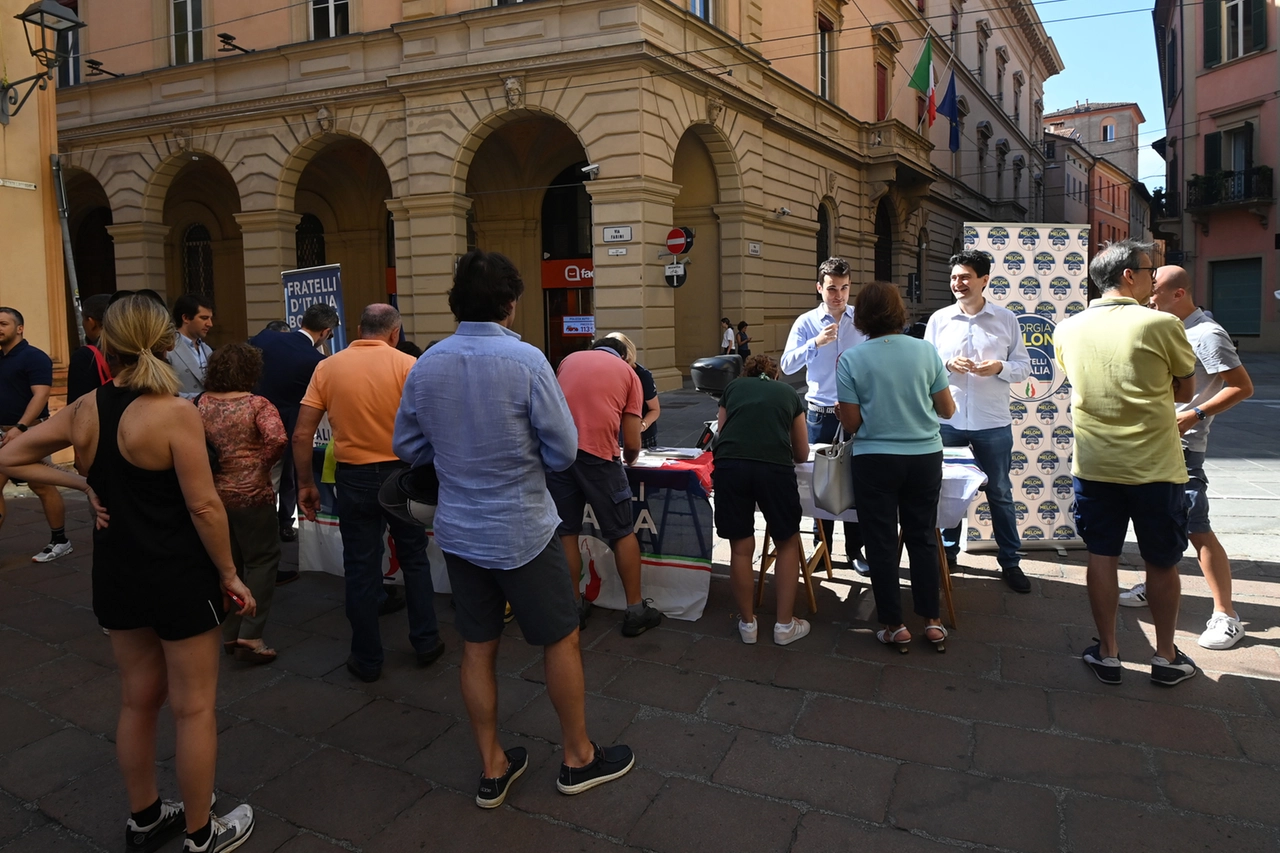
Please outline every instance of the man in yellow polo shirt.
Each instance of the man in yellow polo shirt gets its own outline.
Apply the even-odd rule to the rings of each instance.
[[[336,462],[336,499],[343,550],[347,617],[352,629],[352,646],[347,668],[356,677],[369,683],[380,678],[384,657],[378,621],[385,533],[389,525],[404,580],[411,640],[420,667],[432,664],[445,651],[437,626],[425,528],[400,520],[383,510],[378,500],[378,491],[387,478],[408,465],[399,460],[392,447],[393,431],[404,383],[416,359],[394,348],[400,337],[401,317],[390,304],[375,303],[364,308],[359,325],[360,337],[343,350],[318,363],[301,405],[292,441],[298,484],[298,505],[304,516],[313,522],[321,501],[312,470],[313,440],[322,416],[328,412]]]
[[[1194,393],[1195,354],[1177,317],[1146,308],[1154,283],[1152,245],[1128,239],[1107,246],[1090,263],[1090,278],[1102,293],[1086,310],[1058,325],[1055,334],[1056,359],[1072,385],[1072,410],[1076,444],[1073,460],[1076,525],[1089,551],[1086,585],[1100,641],[1084,651],[1081,657],[1103,684],[1119,685],[1122,673],[1116,636],[1119,589],[1116,569],[1128,526],[1132,520],[1146,571],[1147,594],[1156,631],[1156,653],[1151,662],[1151,680],[1169,687],[1195,675],[1195,663],[1174,646],[1174,633],[1180,602],[1180,578],[1175,568],[1188,544],[1184,488],[1187,478],[1173,403],[1189,401]]]

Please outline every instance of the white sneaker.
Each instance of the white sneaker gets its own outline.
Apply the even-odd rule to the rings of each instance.
[[[778,623],[774,625],[773,638],[776,645],[787,645],[808,635],[810,631],[810,625],[805,619],[793,618],[792,622],[787,624]]]
[[[1143,607],[1147,606],[1147,600],[1146,587],[1145,583],[1139,583],[1127,591],[1121,592],[1119,596],[1119,602],[1120,606],[1131,607]]]
[[[1246,634],[1239,619],[1222,612],[1215,611],[1206,624],[1206,630],[1200,636],[1198,640],[1199,645],[1207,649],[1218,650],[1229,649],[1242,639]]]
[[[739,620],[738,627],[741,639],[744,644],[756,644],[758,639],[758,620],[754,618],[749,624]]]
[[[42,563],[52,561],[73,551],[73,545],[68,541],[61,543],[50,543],[39,553],[31,558],[33,562]]]
[[[255,820],[252,807],[246,804],[242,804],[221,818],[211,814],[211,822],[212,830],[209,838],[204,845],[196,846],[189,837],[184,839],[183,853],[227,853],[240,847],[249,837],[253,831]]]

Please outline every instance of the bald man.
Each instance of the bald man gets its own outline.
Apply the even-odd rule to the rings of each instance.
[[[1163,266],[1157,270],[1149,303],[1151,307],[1181,319],[1196,355],[1195,394],[1189,402],[1177,404],[1177,419],[1189,480],[1186,486],[1189,537],[1214,600],[1214,611],[1198,641],[1203,648],[1218,650],[1230,649],[1246,635],[1233,605],[1231,569],[1227,553],[1210,527],[1204,462],[1210,428],[1214,417],[1253,395],[1253,385],[1227,332],[1194,304],[1190,279],[1186,271],[1179,266]],[[1146,606],[1146,585],[1139,584],[1120,596],[1120,605],[1134,607]]]

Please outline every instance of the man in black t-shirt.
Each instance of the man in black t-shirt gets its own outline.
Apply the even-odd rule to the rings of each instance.
[[[24,318],[17,309],[0,306],[0,430],[3,434],[0,444],[7,444],[27,429],[49,416],[47,403],[52,387],[52,362],[48,355],[29,344],[24,338]],[[51,541],[43,550],[31,559],[35,562],[47,562],[70,553],[73,549],[65,534],[65,509],[62,497],[55,487],[31,485],[31,489],[40,499],[51,528]],[[4,520],[5,508],[2,493],[7,478],[0,474],[0,526]]]

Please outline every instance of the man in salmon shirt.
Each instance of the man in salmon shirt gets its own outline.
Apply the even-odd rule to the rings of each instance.
[[[384,656],[378,620],[381,592],[384,537],[389,525],[404,579],[411,641],[419,667],[429,666],[444,653],[434,608],[434,590],[426,552],[428,541],[425,529],[394,517],[379,505],[378,492],[386,478],[408,467],[393,451],[393,429],[406,379],[416,359],[395,349],[402,328],[399,312],[389,304],[376,303],[365,307],[359,323],[360,339],[317,364],[302,402],[292,441],[297,476],[299,509],[309,521],[314,521],[321,502],[312,467],[313,440],[322,416],[328,412],[337,464],[336,497],[343,551],[347,617],[352,629],[352,646],[346,668],[358,679],[370,683],[380,678]]]
[[[589,350],[572,353],[563,360],[558,371],[558,379],[578,431],[578,448],[576,462],[565,472],[547,471],[547,484],[561,519],[559,530],[579,604],[580,627],[584,627],[592,604],[579,594],[582,560],[578,539],[581,532],[585,507],[589,503],[604,537],[610,543],[627,600],[622,629],[623,636],[636,637],[661,623],[662,614],[641,597],[641,561],[639,544],[635,534],[629,483],[619,455],[618,438],[620,428],[623,436],[623,456],[628,464],[636,460],[641,446],[640,429],[643,394],[639,378],[625,360],[625,345],[617,339],[603,338]]]

